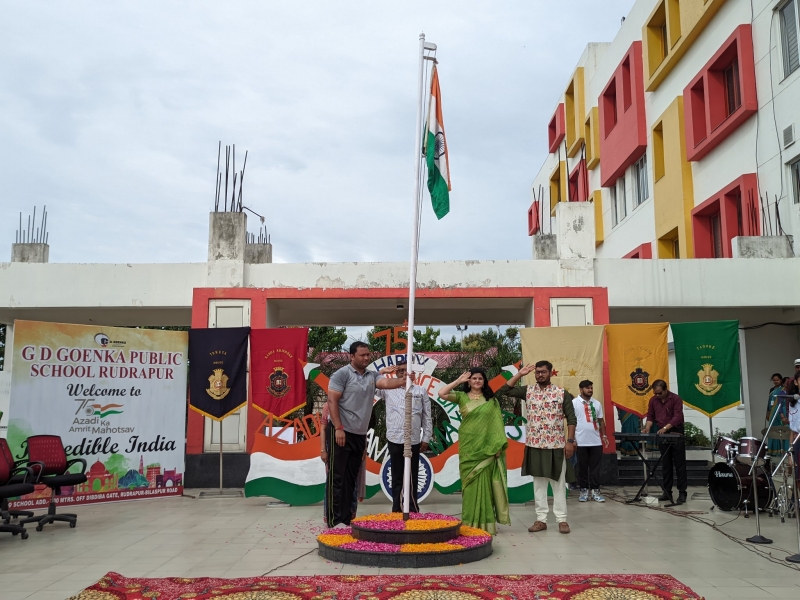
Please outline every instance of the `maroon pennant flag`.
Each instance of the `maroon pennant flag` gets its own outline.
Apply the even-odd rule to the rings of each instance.
[[[280,328],[278,329],[252,329],[250,338],[251,350],[251,363],[252,405],[261,412],[281,419],[306,404],[306,383],[304,372],[308,349],[307,345],[308,335],[308,328]]]

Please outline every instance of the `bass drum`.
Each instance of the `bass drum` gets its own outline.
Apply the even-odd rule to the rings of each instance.
[[[766,470],[762,467],[756,467],[752,475],[749,474],[750,465],[737,464],[717,463],[709,470],[708,487],[711,498],[715,506],[724,511],[744,510],[746,500],[748,511],[754,511],[753,480],[755,476],[755,485],[758,495],[758,505],[760,510],[768,509],[774,498],[774,489],[770,478]]]

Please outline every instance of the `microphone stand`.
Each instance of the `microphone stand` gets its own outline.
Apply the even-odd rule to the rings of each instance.
[[[756,455],[753,460],[749,473],[752,478],[752,486],[754,502],[754,510],[756,521],[757,531],[756,535],[746,539],[747,542],[757,544],[770,544],[774,541],[761,535],[759,514],[758,497],[757,477],[753,474],[769,437],[769,433],[779,412],[776,409],[768,426],[766,434]]]

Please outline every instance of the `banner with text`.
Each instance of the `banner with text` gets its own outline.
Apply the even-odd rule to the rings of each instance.
[[[63,488],[56,500],[59,505],[182,495],[185,451],[187,334],[183,332],[77,325],[16,320],[14,331],[10,417],[7,440],[16,461],[26,457],[26,440],[30,435],[45,434],[61,436],[68,458],[85,458],[87,482],[72,488]],[[38,485],[35,492],[12,503],[12,507],[46,507],[50,498],[50,490]]]

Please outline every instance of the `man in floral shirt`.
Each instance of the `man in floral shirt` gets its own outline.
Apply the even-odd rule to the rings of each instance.
[[[526,411],[526,448],[521,473],[533,477],[534,492],[537,521],[528,529],[531,533],[545,530],[549,510],[547,497],[548,483],[553,491],[553,511],[561,533],[567,534],[571,531],[566,521],[567,515],[566,493],[567,483],[576,481],[574,470],[569,460],[576,451],[575,432],[577,421],[573,404],[573,397],[568,391],[551,383],[552,363],[544,360],[523,367],[502,387],[498,390],[498,394],[524,400]],[[536,384],[522,387],[515,387],[520,378],[531,373],[535,372]],[[567,422],[567,433],[563,432],[565,418]]]

